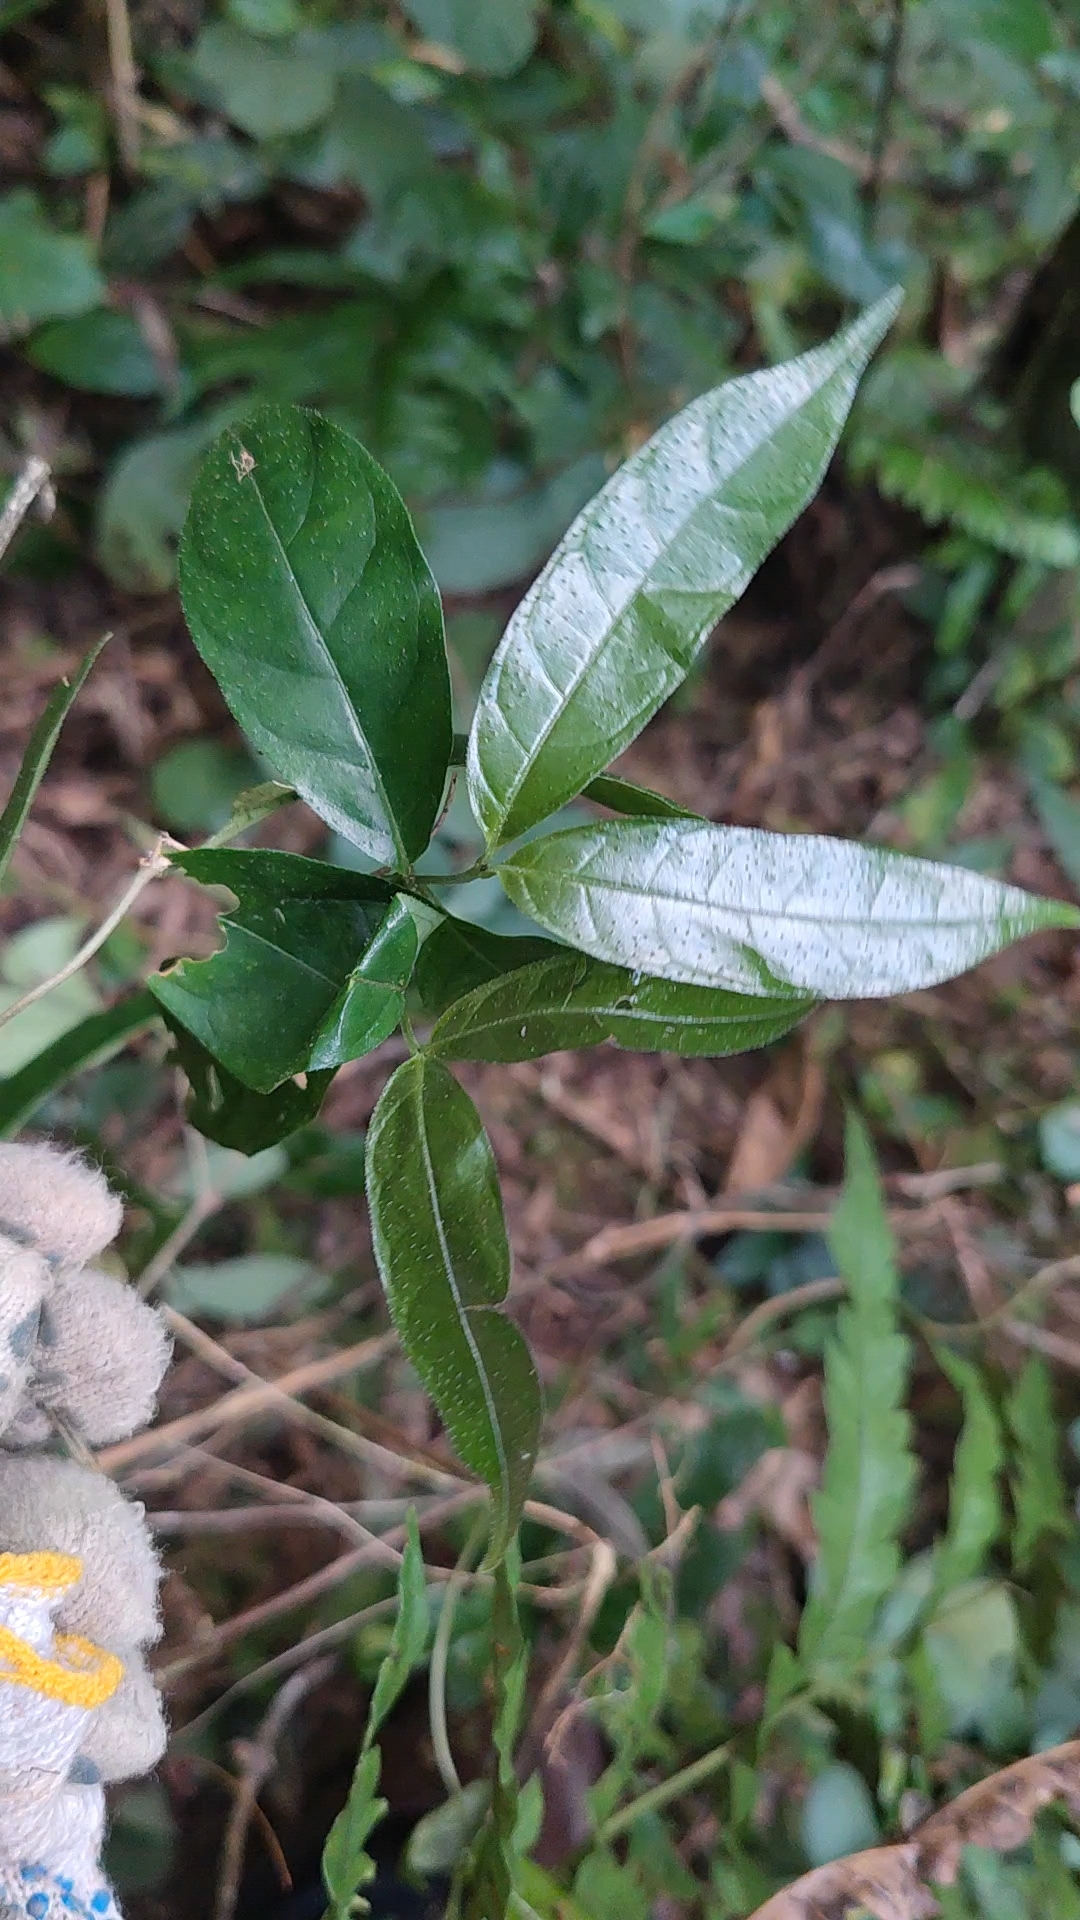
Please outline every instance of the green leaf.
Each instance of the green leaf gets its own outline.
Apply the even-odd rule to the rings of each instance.
[[[0,1027],[0,1075],[11,1076],[30,1065],[43,1051],[100,1009],[100,998],[87,971],[82,968],[56,984]],[[68,965],[81,945],[85,928],[81,919],[71,916],[54,916],[28,924],[6,942],[0,954],[0,1009],[7,1011],[19,1001],[27,990],[41,986]]]
[[[615,776],[606,774],[597,776],[582,791],[582,798],[604,806],[615,812],[634,817],[699,819],[698,815],[662,795]]]
[[[266,408],[216,442],[197,478],[181,549],[180,572],[184,610],[195,641],[252,744],[327,822],[378,862],[406,865],[426,847],[442,796],[451,743],[450,690],[439,598],[397,489],[359,443],[321,417],[295,409]]]
[[[499,877],[514,903],[548,930],[595,957],[669,979],[760,994],[794,990],[836,998],[879,997],[929,986],[963,971],[1020,936],[1042,928],[1080,926],[1080,910],[1064,902],[1038,898],[969,871],[818,835],[780,835],[759,830],[692,823],[628,821],[598,823],[537,839],[521,847],[498,867]]]
[[[235,126],[259,141],[304,131],[326,117],[333,103],[335,87],[333,64],[318,43],[303,36],[287,39],[269,39],[250,32],[230,21],[217,20],[203,28],[191,57],[194,73]]]
[[[415,1512],[411,1508],[407,1517],[407,1538],[398,1578],[398,1609],[391,1643],[376,1680],[363,1739],[347,1802],[331,1828],[322,1856],[322,1874],[331,1902],[330,1920],[349,1920],[356,1894],[375,1877],[375,1866],[366,1850],[367,1839],[387,1810],[387,1802],[377,1795],[381,1763],[374,1739],[424,1653],[429,1627],[429,1606],[424,1565]]]
[[[42,321],[80,314],[99,305],[106,295],[106,286],[93,262],[90,243],[82,236],[54,232],[42,214],[36,195],[21,187],[0,199],[0,339],[24,334]]]
[[[510,1279],[510,1256],[496,1168],[490,1145],[472,1101],[441,1063],[418,1054],[400,1066],[385,1087],[370,1124],[367,1149],[368,1190],[374,1247],[392,1315],[409,1357],[434,1401],[463,1462],[488,1483],[495,1500],[488,1565],[500,1558],[516,1528],[537,1450],[541,1411],[539,1384],[523,1337],[500,1310]]]
[[[935,1547],[933,1573],[935,1593],[941,1597],[983,1573],[986,1558],[1002,1530],[1000,1480],[1003,1463],[1003,1443],[997,1411],[976,1365],[940,1346],[935,1348],[936,1359],[963,1400],[964,1420],[949,1481],[949,1513],[946,1537]]]
[[[405,992],[415,964],[419,946],[418,924],[410,901],[399,895],[392,903],[364,953],[323,1022],[311,1048],[308,1065],[316,1069],[335,1068],[372,1050],[391,1034],[400,1022],[405,1005]]]
[[[1037,777],[1030,782],[1032,795],[1038,815],[1054,854],[1063,870],[1076,887],[1080,888],[1080,803],[1071,795],[1049,781]]]
[[[14,849],[50,760],[65,719],[110,636],[106,635],[91,646],[70,677],[61,680],[51,694],[42,713],[33,730],[7,802],[0,818],[0,884],[4,877]]]
[[[646,977],[566,950],[479,986],[444,1012],[430,1036],[430,1050],[440,1058],[519,1062],[553,1051],[596,1045],[608,1039],[624,1048],[699,1056],[720,1056],[767,1044],[794,1026],[816,1004],[809,998],[764,999]]]
[[[269,1093],[258,1093],[236,1078],[183,1026],[167,1018],[177,1057],[191,1088],[186,1110],[189,1122],[210,1141],[245,1154],[257,1154],[283,1140],[316,1118],[334,1073],[304,1073],[296,1079],[289,1078]]]
[[[825,1408],[829,1440],[821,1488],[813,1503],[820,1547],[799,1632],[798,1656],[809,1677],[821,1684],[844,1683],[862,1663],[873,1618],[895,1581],[901,1565],[899,1537],[909,1511],[917,1467],[910,1446],[910,1420],[904,1406],[911,1351],[909,1341],[897,1331],[898,1278],[893,1245],[872,1146],[862,1122],[848,1114],[845,1189],[834,1214],[829,1238],[840,1273],[847,1284],[851,1304],[842,1309],[826,1355]]]
[[[555,957],[566,951],[556,943],[538,936],[504,936],[448,915],[422,945],[414,980],[426,1012],[436,1015],[477,987],[536,961]]]
[[[81,391],[145,399],[159,392],[163,384],[162,371],[132,315],[102,308],[71,319],[57,321],[38,332],[24,351],[32,365]]]
[[[716,623],[740,595],[765,556],[813,495],[842,428],[862,369],[899,307],[899,294],[890,294],[829,343],[783,366],[739,378],[695,400],[623,466],[579,516],[512,617],[482,685],[470,742],[468,791],[490,846],[513,838],[572,798],[628,744],[684,678]]]
[[[423,36],[458,55],[464,66],[479,74],[499,77],[514,73],[527,59],[536,41],[539,0],[405,0],[404,11]]]
[[[523,1704],[528,1654],[521,1630],[513,1581],[504,1561],[495,1571],[492,1612],[492,1675],[494,1699],[492,1738],[494,1764],[489,1805],[472,1853],[462,1904],[462,1920],[487,1920],[508,1914],[516,1860],[514,1841],[519,1796],[514,1764],[514,1749]]]
[[[250,757],[243,749],[218,738],[196,737],[180,741],[157,760],[150,771],[150,786],[155,812],[170,828],[181,834],[210,833],[223,827],[231,818],[233,805],[239,795],[251,787],[257,771]]]
[[[375,1000],[386,1010],[377,971],[371,995],[359,984],[357,1018],[348,1005],[351,987],[387,918],[391,896],[384,881],[289,853],[259,850],[204,849],[176,855],[173,864],[203,885],[229,888],[238,903],[224,912],[225,946],[205,960],[183,960],[148,982],[160,1004],[234,1076],[258,1092],[267,1093],[298,1072],[342,1064],[349,1041],[365,1051],[393,1029],[375,1017]]]
[[[1009,1396],[1005,1409],[1015,1448],[1011,1485],[1015,1520],[1012,1558],[1017,1570],[1023,1572],[1032,1566],[1037,1548],[1049,1537],[1067,1538],[1074,1528],[1058,1455],[1058,1428],[1049,1373],[1042,1358],[1031,1354]]]
[[[0,1080],[0,1137],[8,1138],[20,1132],[45,1100],[75,1076],[108,1060],[131,1040],[158,1023],[161,1012],[149,991],[143,990],[103,1012],[93,1013],[66,1032],[14,1074]]]
[[[108,476],[98,509],[95,545],[97,559],[111,579],[129,592],[145,594],[166,592],[175,582],[177,546],[196,469],[213,431],[204,421],[155,435],[129,445]]]
[[[165,1289],[169,1303],[187,1313],[211,1316],[236,1325],[261,1320],[289,1299],[306,1306],[326,1288],[326,1280],[305,1260],[287,1254],[255,1253],[213,1263],[190,1263],[174,1269]]]

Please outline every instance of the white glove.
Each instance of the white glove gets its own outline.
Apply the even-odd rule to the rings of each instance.
[[[127,1501],[108,1478],[42,1449],[62,1424],[95,1446],[125,1437],[147,1422],[170,1349],[160,1317],[120,1281],[86,1266],[118,1230],[122,1208],[97,1171],[50,1146],[0,1144],[0,1920],[120,1920],[98,1862],[105,1819],[103,1783],[131,1777],[152,1767],[165,1747],[166,1731],[160,1701],[147,1670],[144,1649],[158,1637],[158,1568],[141,1507]]]

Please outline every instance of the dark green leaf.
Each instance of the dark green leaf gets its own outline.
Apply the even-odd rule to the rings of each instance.
[[[187,1119],[202,1135],[217,1144],[247,1154],[255,1154],[282,1141],[316,1117],[333,1076],[332,1072],[305,1073],[296,1079],[288,1079],[269,1093],[257,1093],[234,1076],[191,1034],[172,1020],[167,1023],[173,1036],[177,1057],[192,1089],[187,1104]]]
[[[1032,795],[1039,817],[1058,862],[1075,887],[1080,888],[1080,803],[1071,795],[1051,782],[1040,778],[1031,780]]]
[[[57,1039],[19,1071],[0,1081],[0,1137],[9,1137],[19,1132],[44,1101],[75,1075],[106,1062],[128,1042],[157,1023],[161,1012],[149,991],[143,990],[105,1011],[92,1014]]]
[[[440,1062],[419,1055],[404,1063],[390,1079],[377,1105],[368,1134],[368,1190],[374,1246],[390,1309],[406,1350],[436,1404],[462,1460],[491,1487],[495,1502],[489,1563],[501,1557],[516,1528],[536,1454],[540,1420],[540,1389],[525,1341],[501,1310],[509,1285],[510,1259],[497,1174],[490,1145],[472,1101]]]
[[[387,916],[391,895],[386,884],[372,877],[287,853],[258,850],[203,849],[175,856],[175,864],[202,885],[228,887],[239,903],[224,913],[225,946],[204,961],[183,960],[148,983],[162,1006],[241,1082],[264,1094],[312,1065],[312,1050],[319,1049],[321,1067],[341,1065],[347,1040],[364,1041],[364,1020],[345,1019],[336,1042],[324,1029]]]
[[[899,1283],[893,1244],[872,1147],[863,1124],[851,1113],[847,1124],[845,1188],[833,1217],[830,1239],[840,1273],[847,1283],[850,1305],[842,1309],[826,1358],[825,1408],[829,1439],[821,1489],[813,1502],[820,1547],[799,1635],[799,1658],[808,1676],[825,1683],[846,1681],[862,1664],[874,1616],[895,1582],[900,1566],[899,1536],[908,1514],[917,1466],[910,1448],[910,1421],[904,1405],[910,1360],[910,1342],[896,1329]]]
[[[0,884],[3,879],[13,851],[49,762],[65,719],[109,637],[105,635],[90,648],[70,677],[61,680],[51,694],[43,712],[33,730],[10,794],[0,819]]]
[[[419,943],[417,922],[405,897],[397,896],[322,1025],[312,1047],[308,1064],[313,1068],[335,1068],[372,1050],[391,1034],[400,1022],[404,1006],[404,995],[416,961]]]
[[[1015,1446],[1015,1463],[1011,1481],[1015,1522],[1012,1562],[1021,1572],[1031,1566],[1037,1548],[1049,1538],[1071,1536],[1073,1526],[1058,1453],[1058,1423],[1055,1414],[1051,1381],[1045,1362],[1038,1355],[1030,1355],[1008,1399],[1006,1411]]]
[[[555,957],[566,951],[555,943],[539,936],[506,936],[448,916],[425,940],[416,966],[415,982],[426,1012],[435,1016],[475,988],[536,961]]]
[[[24,351],[32,364],[68,385],[89,392],[145,399],[162,389],[162,372],[135,320],[127,313],[98,309],[75,318],[57,321],[38,332]]]
[[[390,1646],[378,1674],[371,1702],[364,1744],[370,1746],[402,1692],[412,1672],[424,1656],[430,1625],[430,1609],[425,1570],[415,1511],[410,1508],[407,1517],[407,1541],[403,1552],[398,1581],[398,1610]]]
[[[463,64],[478,74],[501,76],[511,74],[526,61],[536,40],[539,0],[405,0],[405,12],[423,36],[457,54]]]
[[[558,809],[621,752],[684,678],[713,627],[743,591],[762,560],[816,491],[850,407],[859,375],[897,310],[898,296],[890,294],[829,343],[793,362],[729,382],[693,402],[620,469],[580,515],[514,614],[484,680],[469,743],[469,798],[491,846],[503,843]]]
[[[666,797],[616,776],[606,774],[597,776],[583,789],[581,797],[621,814],[634,817],[696,819],[701,817]]]
[[[755,993],[791,990],[838,998],[880,997],[949,979],[1023,935],[1042,928],[1080,925],[1080,911],[1064,902],[1039,898],[971,872],[837,839],[692,823],[630,820],[571,829],[527,843],[499,866],[499,875],[512,900],[543,927],[596,957],[670,979]]]
[[[100,304],[107,288],[93,262],[89,241],[84,236],[56,232],[47,224],[35,194],[21,187],[0,200],[0,339],[25,334],[41,321],[80,314]]]
[[[439,599],[401,498],[383,471],[356,441],[329,422],[296,409],[267,408],[216,442],[197,478],[181,551],[180,574],[185,612],[196,643],[253,745],[329,824],[379,862],[406,864],[426,846],[443,793],[451,742],[450,692]]]
[[[767,1044],[794,1026],[815,1004],[810,998],[765,999],[645,977],[566,950],[481,985],[443,1012],[428,1042],[433,1053],[447,1059],[520,1061],[563,1049],[593,1046],[610,1039],[623,1048],[715,1057]]]

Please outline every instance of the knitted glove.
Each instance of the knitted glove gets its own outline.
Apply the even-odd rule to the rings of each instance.
[[[147,1422],[168,1357],[168,1339],[159,1317],[122,1282],[86,1266],[118,1229],[121,1208],[95,1169],[49,1146],[0,1144],[0,1920],[120,1920],[98,1862],[105,1819],[103,1783],[131,1777],[152,1767],[164,1749],[166,1733],[161,1707],[146,1665],[145,1650],[158,1636],[158,1567],[142,1512],[102,1475],[42,1449],[60,1425],[95,1446],[125,1437]]]

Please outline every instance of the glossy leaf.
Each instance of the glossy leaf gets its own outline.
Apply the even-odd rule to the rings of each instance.
[[[603,806],[617,813],[633,817],[697,819],[701,817],[665,796],[616,776],[606,774],[598,776],[583,789],[581,798]]]
[[[546,929],[598,958],[670,979],[758,994],[797,991],[837,998],[878,997],[928,986],[958,974],[1012,941],[1039,928],[1080,926],[1080,911],[1067,903],[1033,896],[975,873],[820,835],[779,835],[762,830],[678,822],[620,821],[573,829],[530,842],[501,864],[499,875],[513,902]]]
[[[335,1068],[372,1050],[393,1032],[403,1016],[405,992],[415,964],[419,945],[418,924],[407,900],[399,895],[393,902],[324,1021],[311,1048],[308,1065],[314,1069]]]
[[[0,1137],[11,1137],[24,1127],[44,1101],[80,1073],[106,1062],[130,1041],[158,1023],[162,1014],[150,991],[143,990],[103,1012],[91,1014],[62,1035],[19,1070],[0,1081]]]
[[[536,961],[560,956],[566,949],[540,936],[504,936],[469,922],[448,916],[425,940],[416,966],[415,983],[426,1011],[435,1016],[476,988]]]
[[[847,1284],[850,1303],[839,1313],[836,1334],[826,1353],[825,1409],[829,1440],[821,1487],[812,1505],[820,1543],[810,1593],[801,1621],[798,1646],[800,1661],[812,1678],[826,1682],[847,1680],[861,1667],[875,1613],[895,1582],[900,1566],[900,1534],[907,1517],[916,1471],[905,1402],[911,1347],[897,1327],[899,1275],[873,1147],[860,1120],[849,1114],[846,1136],[844,1193],[832,1219],[830,1239],[840,1273]]]
[[[815,493],[849,410],[860,373],[899,307],[899,295],[890,294],[827,344],[789,363],[731,381],[692,402],[619,470],[579,516],[513,615],[483,682],[469,744],[469,798],[491,846],[505,842],[557,810],[623,750],[685,677],[713,627],[744,590],[763,558]]]
[[[258,1093],[229,1072],[192,1034],[174,1020],[166,1019],[174,1041],[177,1059],[189,1082],[190,1092],[186,1108],[187,1119],[206,1139],[244,1154],[256,1154],[279,1143],[316,1118],[334,1073],[308,1072],[287,1080],[268,1093]]]
[[[105,635],[92,645],[70,677],[62,679],[54,689],[33,730],[10,794],[0,818],[0,878],[1,882],[43,776],[48,766],[63,724],[109,637]]]
[[[175,864],[202,885],[227,887],[238,902],[224,913],[225,946],[205,960],[183,960],[148,983],[162,1006],[238,1079],[258,1092],[266,1093],[314,1064],[325,1068],[342,1064],[350,1040],[361,1052],[385,1036],[377,1021],[346,1013],[343,997],[387,916],[391,896],[386,884],[375,878],[287,853],[257,850],[204,849],[176,856]],[[373,997],[363,1003],[371,1015]]]
[[[180,575],[184,610],[195,641],[252,744],[329,824],[378,862],[406,866],[426,846],[442,796],[451,743],[449,679],[438,594],[397,489],[359,443],[320,416],[272,406],[220,437],[198,475],[181,548]]]
[[[388,1081],[370,1123],[367,1152],[367,1183],[374,1247],[392,1315],[406,1350],[437,1407],[462,1461],[489,1484],[493,1495],[493,1526],[488,1564],[498,1560],[513,1535],[526,1493],[538,1442],[540,1415],[539,1385],[525,1341],[501,1310],[510,1279],[510,1257],[497,1174],[490,1145],[472,1101],[441,1063],[419,1054],[403,1064]]]
[[[623,1048],[717,1057],[765,1045],[791,1029],[815,1005],[811,998],[764,999],[646,977],[565,950],[481,985],[443,1012],[430,1037],[430,1050],[442,1058],[521,1062],[552,1051],[595,1045],[610,1039]]]

